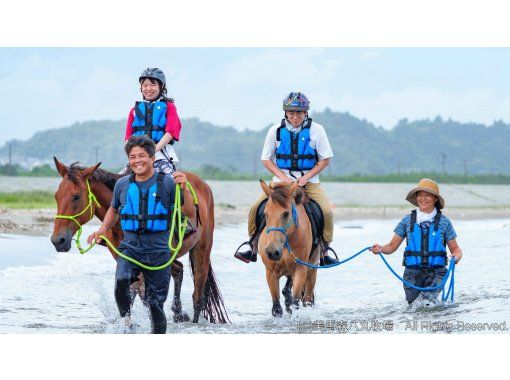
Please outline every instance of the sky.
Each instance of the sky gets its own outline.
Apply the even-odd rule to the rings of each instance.
[[[347,112],[390,130],[402,118],[414,119],[441,117],[466,122],[472,121],[489,124],[500,119],[510,123],[510,48],[219,48],[5,48],[0,48],[0,114],[3,122],[0,127],[0,145],[11,139],[28,139],[37,131],[68,126],[75,122],[105,119],[124,119],[140,94],[137,78],[145,67],[160,67],[166,73],[169,95],[174,98],[181,118],[195,117],[218,125],[258,130],[281,119],[281,100],[289,91],[302,91],[309,97],[312,111],[321,111],[328,107],[335,111]]]

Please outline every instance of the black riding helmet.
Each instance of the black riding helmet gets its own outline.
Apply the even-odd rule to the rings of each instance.
[[[161,85],[166,87],[166,79],[165,75],[161,69],[157,68],[146,68],[141,74],[139,78],[139,83],[141,83],[144,79],[149,78],[155,79],[159,81]]]

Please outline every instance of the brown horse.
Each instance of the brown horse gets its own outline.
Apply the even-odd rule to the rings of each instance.
[[[225,309],[222,297],[215,279],[210,260],[213,239],[214,221],[214,201],[211,189],[202,179],[191,173],[185,173],[196,193],[198,200],[197,217],[188,219],[197,231],[182,242],[182,247],[177,255],[177,260],[189,251],[190,265],[194,282],[194,291],[192,296],[194,312],[193,322],[197,323],[200,313],[209,321],[213,323],[225,323],[230,322]],[[92,208],[76,218],[77,222],[84,226],[94,215],[102,221],[111,202],[115,183],[121,176],[98,168],[101,163],[84,169],[75,163],[68,167],[54,158],[58,173],[62,176],[62,180],[55,194],[57,205],[57,215],[75,215],[87,208],[90,203]],[[58,252],[66,252],[70,250],[72,238],[79,228],[73,220],[56,218],[54,225],[54,229],[51,240]],[[189,317],[182,311],[180,296],[181,287],[183,279],[183,267],[181,262],[175,260],[172,265],[171,271],[174,282],[174,296],[172,306],[175,322],[189,321]],[[107,238],[118,248],[123,236],[119,221],[106,234]],[[87,179],[90,184],[91,191],[97,199],[101,206],[99,207],[88,199]],[[116,260],[118,255],[110,250]]]
[[[279,279],[283,276],[287,276],[287,282],[282,292],[285,298],[286,311],[291,312],[290,305],[298,306],[301,299],[305,306],[314,304],[314,289],[316,281],[317,271],[295,263],[294,257],[306,262],[317,265],[319,258],[319,246],[309,258],[312,245],[312,234],[310,222],[302,203],[308,200],[306,195],[296,181],[292,185],[281,183],[273,183],[271,188],[264,181],[260,181],[262,189],[268,197],[264,212],[266,220],[266,229],[261,232],[258,243],[258,249],[266,269],[266,278],[271,294],[273,303],[272,312],[273,316],[282,316],[282,310],[279,298]]]

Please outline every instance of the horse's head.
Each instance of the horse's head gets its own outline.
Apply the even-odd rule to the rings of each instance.
[[[300,204],[303,196],[303,190],[298,187],[298,182],[292,184],[278,183],[273,184],[271,188],[264,181],[260,181],[261,187],[268,197],[264,212],[266,220],[266,231],[268,232],[267,241],[265,248],[265,252],[268,258],[275,261],[280,261],[287,240],[292,234],[296,226],[297,212],[294,204]]]
[[[66,166],[54,157],[55,164],[58,172],[63,178],[55,194],[57,206],[57,215],[62,216],[73,216],[75,219],[56,218],[55,220],[53,233],[51,237],[51,241],[58,252],[66,252],[70,250],[72,239],[79,227],[77,223],[82,225],[89,221],[93,215],[95,205],[90,201],[88,189],[86,180],[93,174],[100,164],[95,165],[84,169],[74,164],[69,167]]]

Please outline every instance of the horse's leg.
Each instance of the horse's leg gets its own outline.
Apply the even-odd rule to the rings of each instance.
[[[314,289],[316,282],[317,274],[317,270],[315,269],[308,269],[307,272],[307,277],[306,277],[304,293],[303,304],[305,306],[310,306],[314,304]]]
[[[149,306],[146,304],[145,295],[145,285],[144,280],[143,273],[138,274],[138,281],[133,282],[130,286],[131,307],[132,306],[135,300],[137,294],[145,307]]]
[[[307,275],[307,271],[306,267],[302,266],[297,266],[294,273],[293,278],[293,283],[292,294],[293,300],[292,304],[297,307],[299,307],[299,302],[303,296],[303,289]]]
[[[266,268],[266,277],[267,281],[270,291],[273,303],[272,312],[273,317],[282,317],[283,311],[280,303],[279,294],[279,279],[274,271]]]
[[[174,281],[174,291],[173,302],[171,308],[172,312],[174,313],[173,320],[176,323],[185,322],[189,322],[190,318],[187,314],[182,312],[182,307],[180,295],[183,279],[183,267],[182,263],[177,260],[175,260],[172,265],[171,270],[171,274]]]
[[[291,314],[291,310],[290,307],[292,303],[292,297],[291,293],[292,285],[292,278],[291,276],[287,276],[287,280],[285,285],[282,291],[283,297],[284,295],[286,311]]]
[[[190,252],[193,267],[194,277],[194,291],[192,296],[194,312],[193,319],[193,323],[198,323],[199,316],[203,309],[204,309],[207,296],[205,286],[207,280],[210,261],[209,257],[212,246],[212,240],[211,244],[204,242],[205,239],[199,241],[195,247]]]

